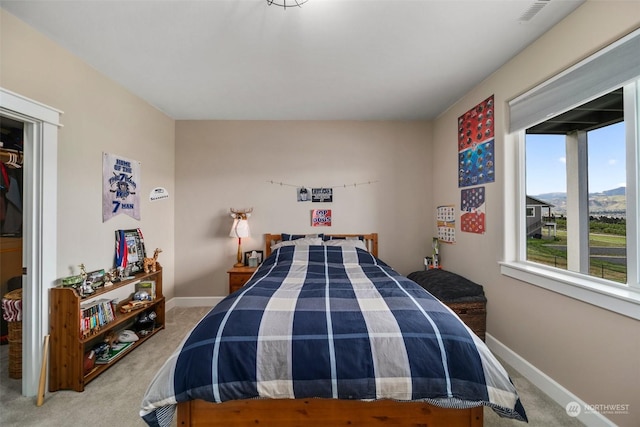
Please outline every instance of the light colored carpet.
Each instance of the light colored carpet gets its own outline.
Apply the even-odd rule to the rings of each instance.
[[[20,391],[22,381],[8,378],[8,345],[0,346],[0,425],[4,427],[30,427],[34,426],[59,427],[80,426],[84,427],[141,426],[146,425],[138,416],[141,399],[152,378],[166,359],[176,348],[191,327],[209,311],[208,307],[174,308],[166,313],[166,328],[157,334],[86,386],[85,392],[61,391],[47,394],[43,406],[37,407],[34,398],[22,397]],[[583,426],[580,422],[568,416],[563,408],[558,405],[516,372],[506,366],[519,392],[530,421],[528,425],[536,427],[568,426]],[[524,423],[500,418],[492,410],[484,408],[485,426],[525,426]]]

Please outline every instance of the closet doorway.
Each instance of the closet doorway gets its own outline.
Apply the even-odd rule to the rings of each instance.
[[[23,133],[22,176],[23,183],[21,240],[22,246],[21,269],[22,285],[22,395],[30,397],[37,394],[44,337],[48,332],[49,288],[55,285],[57,264],[57,142],[61,112],[57,110],[0,87],[0,118],[3,122],[21,125]]]
[[[22,288],[22,226],[23,222],[22,211],[23,187],[24,133],[24,123],[4,116],[0,116],[0,297]],[[3,316],[0,320],[0,345],[8,346],[9,336],[9,325]],[[18,377],[19,369],[15,367],[10,367],[14,378]],[[22,363],[11,363],[20,367]],[[17,355],[16,350],[11,353]],[[4,351],[8,350],[3,346]]]

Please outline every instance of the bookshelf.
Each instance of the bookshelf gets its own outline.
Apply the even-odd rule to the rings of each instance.
[[[165,327],[165,301],[162,289],[162,268],[159,264],[156,272],[140,273],[129,279],[114,283],[113,286],[98,288],[89,298],[82,298],[73,287],[58,287],[50,289],[50,349],[49,392],[64,389],[70,389],[81,392],[87,384],[145,342]],[[111,332],[115,333],[132,327],[138,315],[152,311],[156,313],[155,326],[151,332],[145,335],[124,350],[121,355],[109,363],[103,364],[96,364],[86,372],[85,367],[85,354],[97,344],[104,341],[107,334]],[[120,309],[128,300],[121,301],[111,306],[112,317],[103,313],[108,310],[106,303],[111,304],[114,294],[119,294],[131,287],[131,295],[135,290],[136,284],[142,281],[155,281],[155,299],[144,304],[142,308],[123,313]],[[102,304],[102,321],[96,320],[98,325],[87,327],[86,318],[88,314],[99,319],[101,315],[90,311],[97,304]]]

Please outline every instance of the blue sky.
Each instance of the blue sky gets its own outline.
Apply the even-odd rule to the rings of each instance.
[[[624,128],[624,122],[613,125],[589,132],[588,137],[589,145],[588,149],[589,163],[589,192],[591,193],[614,189],[625,185],[626,178]],[[528,195],[536,195],[553,192],[566,192],[566,156],[564,144],[565,136],[551,135],[526,135],[526,167],[527,173],[526,182]]]

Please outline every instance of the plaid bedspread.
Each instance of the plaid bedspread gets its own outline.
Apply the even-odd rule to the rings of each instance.
[[[151,426],[168,426],[172,420],[176,402],[197,399],[215,402],[253,398],[309,398],[422,400],[442,407],[465,408],[483,405],[489,406],[503,416],[526,421],[526,415],[507,373],[482,342],[448,308],[417,284],[396,272],[379,259],[360,249],[335,246],[287,246],[276,250],[260,267],[244,287],[224,299],[197,324],[152,381],[143,399],[140,415]]]

